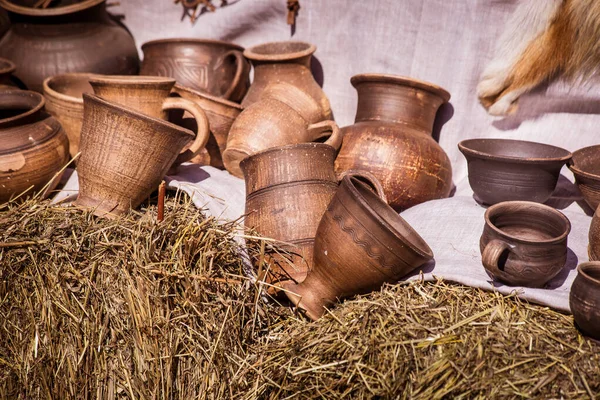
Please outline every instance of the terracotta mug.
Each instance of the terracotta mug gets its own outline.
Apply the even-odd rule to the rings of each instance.
[[[433,259],[433,253],[428,245],[410,225],[364,183],[352,175],[343,177],[342,182],[324,214],[317,229],[314,250],[314,267],[301,284],[288,283],[284,287],[288,298],[301,309],[305,310],[307,316],[314,320],[323,315],[326,306],[333,304],[337,299],[377,290],[384,282],[395,282],[415,269]]]
[[[75,205],[93,209],[95,215],[111,218],[126,212],[131,208],[135,208],[155,190],[183,147],[195,137],[192,132],[166,121],[145,115],[135,110],[106,100],[95,95],[84,94],[84,114],[80,144],[81,154],[77,168],[79,181],[79,195]]]
[[[202,108],[194,102],[183,98],[168,97],[175,84],[175,80],[171,78],[151,76],[102,76],[96,75],[89,80],[95,94],[111,102],[120,104],[154,118],[168,119],[168,110],[175,109],[182,109],[189,112],[196,119],[198,130],[195,140],[178,156],[174,164],[177,165],[190,160],[207,144],[210,135],[209,122]]]
[[[480,241],[480,247],[483,265],[489,275],[509,285],[531,287],[542,287],[559,273],[565,265],[567,256],[567,237],[571,228],[569,219],[554,208],[534,202],[520,201],[510,201],[499,203],[487,209],[485,215],[485,224]]]
[[[578,265],[577,270],[578,273],[571,287],[570,294],[570,308],[577,325],[585,335],[589,336],[600,341],[600,262],[587,262]]]

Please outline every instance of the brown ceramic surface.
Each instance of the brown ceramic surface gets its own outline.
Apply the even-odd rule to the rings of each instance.
[[[0,204],[27,191],[27,197],[43,189],[42,197],[49,193],[58,184],[61,175],[60,171],[68,161],[68,140],[59,123],[52,117],[43,111],[44,99],[42,95],[34,92],[18,90],[0,92]]]
[[[144,75],[154,75],[174,78],[180,85],[232,101],[239,102],[245,95],[250,84],[249,77],[250,66],[243,56],[243,48],[232,43],[214,40],[177,38],[151,41],[146,43],[142,46],[144,57],[140,73]]]
[[[300,285],[288,283],[285,287],[287,296],[312,319],[317,319],[325,312],[324,307],[333,304],[336,300],[356,294],[365,293],[376,290],[385,282],[394,282],[420,266],[433,259],[433,253],[425,241],[399,215],[364,184],[354,177],[346,175],[324,214],[317,229],[314,250],[314,268]]]
[[[568,164],[575,177],[576,183],[584,198],[588,205],[594,210],[600,205],[600,145],[596,145],[577,150],[573,154],[571,159]]]
[[[83,207],[94,209],[94,213],[99,216],[112,217],[119,215],[139,206],[157,187],[185,144],[193,139],[193,132],[168,122],[144,115],[134,110],[105,100],[95,95],[84,94],[84,114],[80,145],[81,155],[77,166],[80,192],[76,204]]]
[[[240,161],[248,156],[269,148],[301,143],[323,140],[329,137],[325,142],[337,149],[341,142],[341,134],[334,121],[322,121],[318,106],[312,98],[298,88],[288,84],[278,84],[270,87],[265,91],[266,95],[258,102],[252,104],[242,111],[231,127],[227,142],[227,147],[223,155],[224,164],[228,171],[235,176],[242,177],[242,172],[239,166]]]
[[[480,239],[480,248],[483,266],[490,276],[512,286],[542,287],[559,273],[565,265],[567,256],[567,237],[571,227],[569,220],[563,214],[551,207],[537,203],[524,201],[510,201],[500,203],[490,207],[485,214],[485,223],[482,235]]]
[[[321,115],[320,119],[332,119],[330,104],[325,94],[313,77],[310,67],[312,54],[316,51],[316,47],[310,43],[288,41],[290,42],[277,42],[265,43],[245,50],[243,55],[251,61],[254,68],[254,78],[251,86],[242,102],[243,107],[247,107],[261,99],[266,88],[273,84],[286,83],[298,88],[314,99],[318,105]]]
[[[15,64],[11,61],[6,59],[0,58],[0,90],[11,90],[18,89],[18,86],[11,80],[11,76],[13,72],[14,72],[16,68]]]
[[[234,121],[243,109],[242,106],[236,103],[202,93],[198,91],[188,88],[176,84],[173,90],[177,95],[194,102],[203,109],[208,119],[210,130],[210,135],[206,146],[193,158],[190,161],[197,164],[204,165],[209,165],[221,169],[225,169],[222,158],[222,155],[226,148],[229,131]],[[187,123],[190,119],[184,119],[181,124]]]
[[[176,82],[173,78],[150,76],[103,76],[97,75],[89,80],[95,94],[108,101],[126,106],[145,115],[166,120],[168,116],[167,111],[173,109],[180,109],[190,112],[196,120],[197,126],[197,135],[193,142],[180,154],[175,163],[176,165],[191,159],[206,145],[210,133],[208,120],[202,108],[192,101],[182,98],[168,97]]]
[[[570,308],[574,318],[575,322],[584,334],[600,341],[600,262],[588,262],[580,264],[577,268],[578,273],[571,287],[570,294]]]
[[[41,92],[44,79],[67,72],[85,72],[105,74],[137,74],[139,67],[139,59],[134,40],[128,32],[109,17],[105,9],[105,0],[86,0],[67,6],[43,9],[37,9],[15,5],[7,0],[0,0],[0,6],[11,11],[12,26],[0,42],[0,56],[11,60],[18,66],[15,74],[29,89]],[[60,62],[57,62],[57,54],[60,54]]]
[[[83,117],[83,93],[93,93],[89,80],[95,74],[83,73],[69,73],[47,78],[43,83],[43,91],[46,102],[46,110],[60,122],[69,139],[69,152],[72,158],[77,154],[79,150],[80,134]]]
[[[336,171],[355,170],[366,170],[374,174],[382,183],[391,206],[399,211],[429,200],[448,197],[452,187],[452,170],[450,162],[445,152],[431,136],[436,114],[439,107],[450,99],[450,94],[438,86],[410,78],[379,74],[363,74],[352,77],[351,82],[358,92],[358,103],[355,124],[342,128],[343,140],[336,162]]]
[[[556,186],[561,169],[571,157],[571,153],[564,149],[550,145],[533,142],[505,139],[469,139],[459,143],[459,149],[468,161],[469,181],[470,185],[477,198],[485,204],[490,205],[505,201],[530,201],[542,203],[549,199]]]
[[[589,235],[588,254],[590,261],[600,261],[600,215],[597,207],[591,222],[589,230]]]

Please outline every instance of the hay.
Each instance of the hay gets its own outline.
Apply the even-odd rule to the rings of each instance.
[[[43,399],[132,398],[140,399],[303,398],[590,398],[600,391],[600,345],[581,337],[568,316],[506,296],[442,282],[421,282],[385,286],[381,291],[346,301],[312,324],[264,295],[265,284],[246,276],[234,224],[220,225],[213,219],[204,217],[185,197],[167,197],[164,222],[156,222],[156,206],[145,204],[141,210],[116,221],[101,220],[74,208],[33,201],[0,209],[0,398]],[[248,240],[248,257],[262,261],[271,247],[261,240]]]

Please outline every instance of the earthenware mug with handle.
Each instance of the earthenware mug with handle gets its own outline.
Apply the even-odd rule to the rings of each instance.
[[[182,109],[189,112],[196,119],[198,130],[195,139],[177,158],[173,164],[177,165],[190,160],[207,144],[210,135],[209,122],[202,108],[193,101],[178,97],[168,97],[176,82],[173,78],[150,76],[120,76],[96,75],[89,80],[95,94],[104,99],[127,107],[154,118],[168,120],[168,110],[175,109]]]

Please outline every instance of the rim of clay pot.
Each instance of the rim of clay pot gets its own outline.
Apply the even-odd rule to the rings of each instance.
[[[592,270],[600,274],[600,261],[588,261],[578,265],[577,268],[578,273],[585,277],[585,279],[593,282],[600,287],[600,279],[593,277],[589,275],[588,270]]]
[[[356,88],[357,85],[364,82],[368,82],[389,83],[402,85],[424,90],[434,94],[443,99],[444,103],[448,102],[452,95],[445,89],[440,86],[430,82],[410,77],[390,74],[370,73],[364,73],[352,76],[350,80],[351,84]]]
[[[9,90],[5,91],[0,91],[0,108],[4,106],[14,106],[16,105],[24,108],[28,108],[28,110],[15,116],[3,119],[0,119],[0,126],[34,114],[42,109],[45,104],[45,100],[42,94],[33,91],[19,90]]]
[[[0,75],[10,74],[16,70],[16,66],[13,62],[9,60],[4,58],[0,58]]]
[[[309,148],[317,148],[321,147],[325,150],[334,152],[338,151],[334,147],[324,143],[316,142],[308,142],[304,143],[292,144],[281,146],[269,148],[249,155],[245,157],[240,161],[239,165],[242,170],[246,169],[244,166],[249,162],[251,158],[256,158],[256,157],[271,153],[284,151],[289,149],[293,149],[300,148],[298,149]]]
[[[105,2],[107,0],[86,0],[66,6],[42,9],[37,9],[35,8],[22,6],[12,3],[8,0],[0,0],[0,6],[11,12],[23,15],[34,16],[55,16],[64,15],[81,11]]]
[[[516,242],[523,243],[531,243],[534,241],[519,238],[519,237],[509,234],[496,226],[491,220],[491,215],[499,209],[506,208],[513,208],[512,213],[514,211],[514,207],[529,207],[548,210],[552,214],[561,219],[566,224],[566,230],[558,236],[550,239],[542,240],[536,239],[534,243],[543,244],[550,244],[557,243],[565,239],[571,231],[571,224],[568,218],[564,214],[552,207],[539,203],[527,201],[504,201],[490,206],[485,212],[484,217],[486,224],[503,237],[507,237]]]
[[[295,59],[307,56],[314,54],[316,50],[316,46],[307,42],[295,41],[279,41],[277,42],[269,42],[260,44],[246,49],[243,54],[247,59],[258,61],[283,61]],[[259,51],[263,48],[268,48],[270,47],[281,50],[275,53],[271,52],[267,53]],[[301,49],[294,49],[291,51],[285,51],[285,46],[290,47],[301,47]]]
[[[141,45],[142,52],[148,47],[156,45],[174,43],[178,44],[182,43],[201,44],[211,44],[224,45],[236,50],[243,51],[245,50],[242,46],[229,42],[220,40],[212,39],[188,38],[168,38],[164,39],[151,40]]]
[[[356,187],[354,181],[367,187],[369,186],[357,177],[349,174],[342,178],[342,181],[347,183],[347,186],[355,198],[357,198],[363,208],[366,208],[373,217],[399,240],[406,245],[412,250],[421,256],[430,259],[434,257],[432,250],[425,240],[420,235],[417,231],[376,194],[369,189],[364,192],[371,198],[367,199]],[[401,225],[413,234],[420,243],[414,243],[408,239],[407,235],[402,235],[396,227],[379,213],[375,209],[370,203],[370,201],[380,202],[382,206],[388,207],[391,211],[390,215],[397,219],[397,223]]]
[[[225,106],[235,108],[241,111],[245,108],[240,105],[240,104],[221,98],[204,93],[181,85],[176,83],[172,91],[176,93],[180,92],[184,92],[189,93],[195,96],[197,96],[221,104]]]
[[[577,158],[584,152],[596,149],[600,152],[600,145],[594,145],[579,149],[572,153],[571,161],[567,165],[570,170],[575,174],[583,176],[592,179],[596,180],[600,180],[600,175],[595,174],[582,170],[576,163]]]
[[[77,97],[65,94],[54,89],[52,84],[57,80],[63,78],[71,77],[80,78],[87,78],[88,83],[90,78],[96,75],[91,73],[65,73],[46,78],[43,82],[43,88],[44,94],[48,95],[55,98],[68,102],[83,105],[83,97]]]
[[[158,76],[121,75],[96,75],[89,79],[90,85],[103,86],[122,85],[131,88],[135,88],[156,87],[157,85],[162,89],[170,89],[175,85],[176,81],[174,78]]]
[[[565,149],[557,146],[536,142],[510,139],[484,138],[475,138],[461,141],[458,145],[459,150],[464,154],[474,156],[480,158],[499,161],[510,161],[514,163],[521,163],[525,164],[545,162],[566,162],[572,157],[572,153]],[[501,143],[503,143],[505,148],[510,148],[511,144],[527,144],[537,149],[545,148],[546,149],[553,149],[564,153],[564,155],[559,157],[532,157],[528,158],[505,155],[496,155],[473,149],[469,144],[485,142],[490,141]]]
[[[192,131],[165,120],[150,116],[142,113],[130,108],[117,103],[111,102],[104,99],[94,94],[83,93],[83,97],[84,101],[86,100],[94,102],[99,103],[105,106],[113,109],[117,109],[127,114],[131,117],[143,120],[149,120],[156,124],[165,125],[180,132],[190,136],[193,139],[195,135]]]

